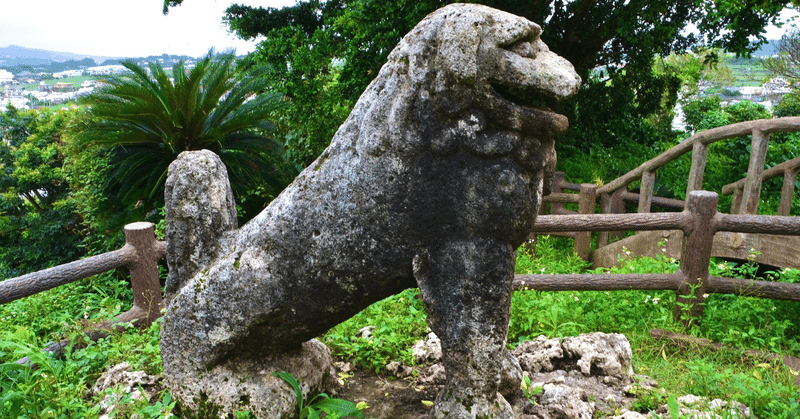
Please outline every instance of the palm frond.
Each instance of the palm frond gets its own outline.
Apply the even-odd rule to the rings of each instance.
[[[109,185],[125,203],[154,199],[163,188],[168,166],[181,151],[207,148],[219,154],[228,169],[236,193],[244,193],[249,188],[266,187],[279,190],[291,180],[292,174],[281,157],[283,150],[279,143],[262,135],[276,128],[269,120],[275,110],[284,103],[280,95],[270,91],[266,68],[256,68],[240,73],[236,71],[235,56],[231,51],[215,55],[212,49],[188,72],[183,61],[172,66],[172,78],[158,62],[143,66],[129,60],[122,63],[131,73],[109,80],[109,86],[87,99],[94,120],[80,138],[88,144],[99,144],[109,147],[112,153],[113,176],[109,180]]]

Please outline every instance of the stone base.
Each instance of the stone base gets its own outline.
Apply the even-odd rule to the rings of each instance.
[[[464,389],[459,392],[446,388],[438,395],[431,417],[435,419],[514,419],[515,416],[510,405],[501,394],[497,393],[495,400],[490,400],[480,397],[471,397],[469,389]]]
[[[263,419],[281,419],[295,417],[297,410],[297,397],[291,386],[282,379],[271,374],[280,371],[289,372],[297,378],[305,399],[332,388],[334,381],[330,349],[315,338],[306,342],[298,349],[267,360],[250,357],[232,357],[205,371],[172,371],[164,370],[164,383],[180,406],[182,416],[193,417],[216,417],[242,411],[250,411],[257,417]]]

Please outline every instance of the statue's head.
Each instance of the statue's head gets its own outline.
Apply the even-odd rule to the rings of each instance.
[[[453,4],[433,12],[408,33],[391,54],[379,75],[362,98],[365,113],[353,110],[358,115],[362,140],[358,148],[369,154],[378,155],[390,149],[405,155],[413,155],[428,148],[436,153],[446,155],[462,148],[486,158],[513,155],[526,170],[536,174],[536,180],[546,191],[555,165],[554,137],[568,128],[567,118],[550,110],[555,103],[576,93],[581,81],[570,62],[550,51],[540,39],[541,27],[521,17],[480,5]]]

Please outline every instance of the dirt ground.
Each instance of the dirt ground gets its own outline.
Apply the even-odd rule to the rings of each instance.
[[[366,402],[369,408],[364,411],[366,418],[419,419],[426,418],[431,409],[422,401],[434,402],[439,389],[433,385],[415,385],[411,381],[397,379],[393,377],[381,376],[370,371],[359,368],[353,371],[353,376],[346,379],[344,385],[338,388],[335,397],[347,400],[355,403]]]

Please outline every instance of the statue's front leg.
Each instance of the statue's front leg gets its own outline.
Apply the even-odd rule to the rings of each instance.
[[[514,418],[510,406],[499,392],[504,365],[508,367],[506,344],[509,320],[516,250],[506,242],[490,239],[471,239],[460,241],[452,241],[432,246],[414,259],[414,273],[428,311],[428,324],[442,341],[443,357],[448,382],[436,401],[433,417],[454,419],[495,418]]]

